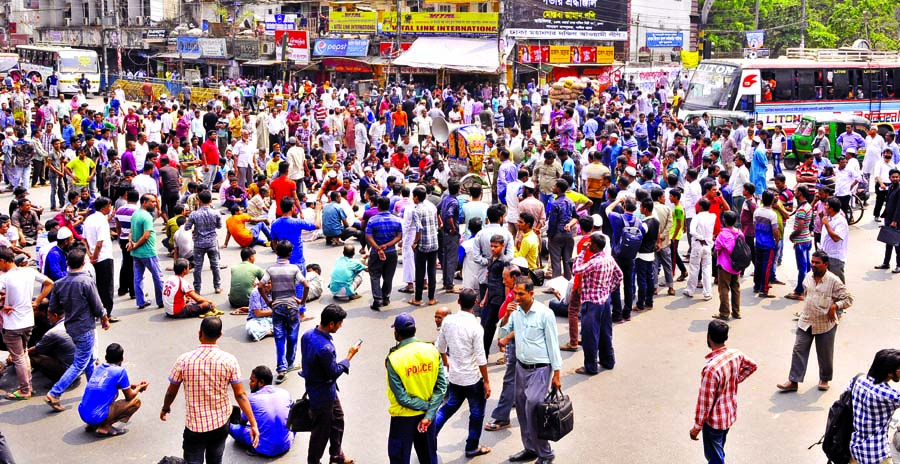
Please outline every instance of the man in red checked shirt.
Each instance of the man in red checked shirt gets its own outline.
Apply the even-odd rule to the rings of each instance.
[[[615,365],[615,358],[612,340],[612,318],[610,296],[623,280],[623,273],[614,258],[604,252],[607,244],[606,236],[599,232],[593,232],[590,236],[590,243],[577,257],[574,266],[575,275],[581,274],[582,324],[582,345],[584,352],[584,365],[574,371],[579,374],[592,376],[598,374],[600,367],[611,371]],[[585,257],[588,253],[592,254],[589,259]]]
[[[713,320],[708,324],[707,343],[711,351],[706,357],[706,363],[701,374],[701,381],[696,410],[694,424],[690,432],[691,440],[697,440],[702,429],[703,435],[704,454],[709,464],[725,463],[724,444],[729,430],[736,420],[737,407],[736,400],[738,385],[745,380],[757,370],[757,364],[739,350],[726,348],[725,344],[728,338],[729,325],[723,321]]]

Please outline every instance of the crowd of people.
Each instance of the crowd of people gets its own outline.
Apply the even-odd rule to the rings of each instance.
[[[119,90],[111,92],[99,110],[80,100],[0,93],[2,171],[13,196],[8,215],[0,215],[0,289],[4,290],[3,337],[19,386],[6,398],[24,401],[32,396],[32,369],[57,382],[43,400],[55,411],[65,411],[60,397],[83,373],[88,380],[78,411],[90,431],[100,436],[122,435],[149,383],[132,383],[122,365],[125,349],[114,342],[105,348],[105,364],[94,358],[96,320],[104,330],[118,321],[117,307],[133,305],[142,310],[154,303],[171,318],[202,317],[198,348],[176,359],[159,417],[165,421],[182,386],[186,404],[184,461],[220,462],[228,435],[254,453],[273,457],[289,450],[295,437],[286,427],[292,396],[279,387],[295,369],[304,377],[312,423],[307,462],[353,462],[341,447],[345,419],[335,384],[361,346],[357,342],[339,362],[332,339],[348,313],[334,302],[308,313],[307,306],[330,292],[335,302],[359,300],[368,279],[373,312],[434,305],[439,334],[434,343],[416,338],[417,319],[403,311],[392,324],[397,344],[385,358],[390,420],[388,454],[392,463],[407,463],[414,448],[420,462],[438,463],[437,434],[465,400],[469,406],[467,458],[492,452],[480,443],[481,432],[507,429],[514,405],[524,449],[509,461],[553,462],[554,450],[540,435],[540,406],[549,390],[561,388],[561,351],[584,352],[578,375],[592,376],[615,368],[614,327],[677,297],[676,284],[684,297],[711,300],[716,286],[719,308],[708,328],[709,355],[703,373],[691,438],[702,436],[708,462],[724,462],[724,440],[735,419],[737,386],[757,369],[751,358],[726,346],[730,321],[743,318],[740,278],[752,272],[754,300],[777,297],[773,288],[790,279],[778,272],[787,246],[793,247],[799,273],[787,298],[802,301],[787,382],[775,387],[784,393],[798,391],[814,341],[819,361],[818,390],[829,389],[838,322],[854,300],[844,281],[850,231],[845,215],[851,195],[870,185],[876,189],[875,216],[894,229],[900,219],[900,151],[891,134],[862,137],[851,130],[837,139],[845,155],[832,167],[821,137],[791,180],[780,166],[786,139],[779,126],[771,137],[760,121],[711,127],[707,115],[683,121],[670,112],[665,83],[652,93],[612,87],[596,95],[589,86],[577,101],[551,101],[543,88],[530,84],[511,91],[485,84],[428,88],[394,85],[366,98],[343,87],[300,81],[284,84],[257,84],[249,106],[242,88],[224,83],[214,101],[199,103],[152,95],[143,102],[129,102]],[[898,379],[896,353],[879,353],[872,371],[852,387],[860,423],[850,449],[858,463],[881,463],[888,454],[886,403],[895,410],[900,393],[883,382]],[[244,392],[238,358],[218,348],[225,310],[204,295],[204,269],[212,274],[212,292],[227,292],[228,312],[246,318],[246,334],[253,342],[274,337],[275,363],[252,369],[249,394]],[[480,126],[487,134],[483,183],[462,188],[432,130],[436,120]],[[337,258],[328,277],[304,255],[305,243],[323,239]],[[486,367],[496,346],[506,367],[501,388],[492,390]],[[29,200],[29,189],[50,182],[50,204],[47,211]],[[240,250],[240,264],[224,265],[219,255],[233,242]],[[438,306],[437,291],[456,295],[458,311]],[[257,252],[274,254],[276,261],[265,269],[255,264]],[[888,244],[881,269],[887,269],[894,249],[900,273],[900,249]],[[486,403],[493,393],[500,400],[485,425]],[[566,341],[557,337],[557,316],[567,320]],[[143,291],[147,273],[153,282],[153,303]],[[300,334],[300,323],[318,317],[317,326]],[[541,290],[557,297],[545,304],[534,298]]]

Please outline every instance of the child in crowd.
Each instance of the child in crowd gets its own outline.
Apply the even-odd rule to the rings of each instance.
[[[174,275],[167,278],[163,286],[163,300],[167,317],[182,318],[216,316],[222,315],[225,313],[215,309],[214,303],[204,298],[195,292],[192,285],[184,279],[190,270],[188,261],[184,259],[177,259],[173,267]]]
[[[317,264],[309,264],[305,267],[307,271],[306,276],[307,282],[309,285],[307,302],[319,299],[323,292],[323,285],[321,275],[322,271],[320,266]]]

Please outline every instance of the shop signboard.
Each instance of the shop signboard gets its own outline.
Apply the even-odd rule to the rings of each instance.
[[[237,39],[234,43],[234,53],[235,59],[244,60],[255,60],[259,58],[260,54],[260,42],[255,39]]]
[[[197,37],[178,37],[176,48],[178,53],[184,58],[193,59],[201,58],[201,50],[198,39]]]
[[[276,61],[283,61],[282,57],[283,53],[283,40],[287,40],[287,59],[296,64],[309,64],[309,45],[307,31],[275,31],[275,39]]]
[[[226,39],[222,38],[199,38],[198,41],[201,52],[201,56],[204,58],[227,58],[227,48]]]
[[[167,29],[148,29],[144,31],[144,39],[165,39],[167,35]]]
[[[297,16],[294,14],[274,14],[264,16],[265,24],[265,34],[270,36],[275,34],[275,31],[282,30],[296,30],[296,22]]]
[[[570,46],[563,46],[551,45],[549,48],[549,63],[571,63]]]
[[[417,12],[402,14],[402,33],[410,35],[437,36],[496,36],[498,32],[498,13],[462,12],[453,13],[449,12]],[[390,12],[385,12],[382,17],[381,32],[387,35],[395,35],[397,27],[397,14]]]
[[[597,53],[596,62],[599,64],[611,64],[615,61],[614,52],[614,47],[610,46],[601,46],[597,48]]]
[[[379,55],[382,57],[395,57],[399,55],[396,50],[397,50],[397,44],[393,41],[388,42],[381,42],[379,45]],[[401,42],[401,50],[406,51],[412,46],[412,42]]]
[[[313,49],[313,56],[359,57],[368,55],[368,49],[369,41],[364,39],[363,40],[341,39],[316,39]]]
[[[508,35],[515,38],[596,40],[601,41],[628,41],[627,22],[627,0],[518,0],[510,4],[509,14]]]
[[[525,45],[519,45],[517,50],[518,62],[523,63],[578,64],[588,63],[607,64],[614,62],[613,53],[614,48],[610,46],[599,47],[591,46],[571,46],[565,45],[555,46]]]
[[[683,32],[646,32],[646,46],[650,48],[666,48],[683,47]]]
[[[333,11],[329,13],[329,31],[339,33],[371,33],[373,34],[377,32],[377,12],[358,11],[350,12],[341,12]]]

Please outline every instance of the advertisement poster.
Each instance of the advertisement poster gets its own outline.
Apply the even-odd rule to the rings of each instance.
[[[307,31],[275,31],[276,57],[276,61],[284,61],[282,56],[283,52],[283,40],[287,40],[287,59],[291,61],[295,64],[300,64],[304,65],[309,63],[309,44],[307,35]]]
[[[368,53],[369,40],[335,39],[316,39],[313,49],[313,56],[359,57],[366,56]]]
[[[614,47],[608,46],[599,47],[587,46],[569,46],[565,45],[559,46],[519,45],[517,49],[518,62],[533,64],[540,63],[563,64],[611,64],[614,60]]]
[[[518,0],[509,7],[509,23],[507,31],[510,36],[517,38],[598,40],[623,41],[628,40],[627,11],[627,4],[625,0]]]
[[[498,13],[474,13],[470,12],[458,13],[445,13],[418,12],[414,13],[402,13],[402,33],[413,35],[446,35],[469,36],[496,36],[498,32]],[[383,14],[381,28],[383,34],[392,35],[396,33],[397,23],[397,13],[387,12]]]
[[[382,41],[379,45],[379,55],[382,57],[395,57],[399,55],[396,42],[392,41],[390,42],[386,42]],[[407,51],[411,46],[413,42],[401,42],[400,46],[402,51]]]
[[[683,47],[683,32],[646,32],[646,46],[650,48],[668,48]]]
[[[295,14],[274,14],[264,16],[265,30],[265,35],[273,36],[277,30],[296,30],[296,20],[297,18]]]
[[[746,31],[747,47],[754,50],[764,47],[764,43],[765,31],[759,30],[757,31]]]
[[[333,11],[329,13],[329,31],[339,33],[376,33],[377,17],[377,12],[356,11],[352,12],[341,12]]]

